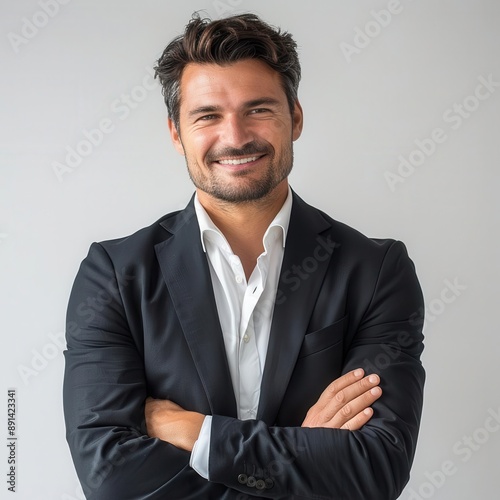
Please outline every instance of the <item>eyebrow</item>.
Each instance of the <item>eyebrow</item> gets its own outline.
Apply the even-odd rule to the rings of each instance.
[[[280,106],[281,102],[277,99],[268,97],[263,97],[265,98],[261,98],[249,101],[244,104],[244,107],[247,108],[257,107],[263,105],[276,106]]]
[[[211,113],[220,111],[223,109],[219,106],[201,106],[192,110],[188,113],[190,117],[201,114],[207,113]]]
[[[242,107],[245,109],[256,107],[263,105],[274,106],[281,106],[280,101],[274,98],[268,97],[264,97],[245,102]],[[214,105],[208,105],[206,106],[201,106],[192,110],[187,114],[191,117],[201,114],[218,112],[222,111],[222,107]]]

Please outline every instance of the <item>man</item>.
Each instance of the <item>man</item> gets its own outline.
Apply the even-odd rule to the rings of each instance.
[[[95,499],[309,499],[388,500],[397,498],[408,479],[415,450],[422,404],[424,372],[419,359],[422,349],[421,323],[422,297],[412,263],[401,242],[369,239],[306,204],[289,188],[287,178],[293,163],[292,143],[302,134],[303,114],[297,97],[300,69],[294,39],[250,14],[211,22],[194,16],[183,35],[168,44],[156,67],[169,113],[169,127],[174,146],[184,157],[197,192],[185,210],[171,214],[129,237],[93,245],[78,274],[69,303],[64,398],[68,442],[86,496]]]

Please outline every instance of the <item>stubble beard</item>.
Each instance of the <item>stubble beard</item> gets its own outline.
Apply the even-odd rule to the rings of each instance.
[[[275,151],[267,149],[268,166],[259,178],[252,178],[249,171],[234,172],[232,176],[237,182],[227,183],[227,175],[221,175],[213,165],[211,161],[206,161],[205,167],[208,171],[208,175],[203,173],[196,159],[190,159],[187,153],[185,157],[189,176],[195,187],[199,189],[212,197],[224,202],[234,204],[239,204],[257,201],[267,197],[290,173],[293,167],[293,146],[291,144],[281,150],[280,155],[276,156]],[[239,152],[234,151],[231,155],[237,156],[250,155],[258,151],[250,151],[246,148]],[[258,152],[262,153],[262,149]]]

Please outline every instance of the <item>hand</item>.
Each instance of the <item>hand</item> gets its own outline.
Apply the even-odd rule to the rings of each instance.
[[[148,436],[161,439],[181,449],[191,452],[195,442],[198,438],[205,416],[199,413],[185,410],[173,401],[147,398],[145,404],[145,417]]]
[[[348,373],[332,382],[323,392],[318,400],[309,410],[303,422],[301,427],[318,427],[344,429],[353,431],[359,429],[369,421],[373,414],[373,410],[369,406],[381,396],[382,391],[379,386],[380,380],[379,376],[374,374],[363,378],[364,372],[361,368]]]

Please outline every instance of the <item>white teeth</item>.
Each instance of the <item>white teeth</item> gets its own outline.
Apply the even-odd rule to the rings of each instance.
[[[260,157],[256,156],[254,157],[245,158],[230,160],[232,159],[224,160],[219,160],[221,161],[217,162],[223,165],[239,165],[255,161]]]

